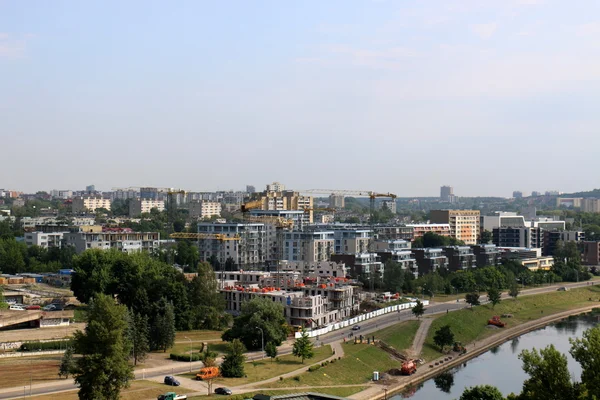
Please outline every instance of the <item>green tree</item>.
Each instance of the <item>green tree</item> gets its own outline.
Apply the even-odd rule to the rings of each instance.
[[[150,351],[149,340],[150,331],[149,327],[148,316],[129,311],[128,316],[128,339],[130,340],[132,347],[132,357],[134,361],[134,367],[138,362],[143,362],[147,356],[148,352]]]
[[[470,304],[471,308],[474,306],[480,305],[480,297],[479,293],[474,292],[472,293],[467,293],[465,297],[465,301],[469,304]]]
[[[492,305],[492,309],[496,307],[494,306],[501,302],[501,293],[495,286],[491,286],[488,290],[487,296],[489,301]]]
[[[117,305],[112,297],[98,293],[90,303],[87,324],[84,332],[77,331],[74,336],[74,351],[82,356],[76,362],[75,380],[79,387],[79,399],[84,400],[109,400],[118,399],[121,389],[128,387],[130,380],[134,378],[132,366],[128,362],[131,349],[127,336],[127,309],[121,305]]]
[[[158,308],[158,312],[151,327],[151,348],[156,350],[160,349],[166,352],[166,350],[174,345],[176,332],[175,325],[175,317],[173,304],[169,302],[164,298],[162,298]]]
[[[200,262],[197,269],[198,275],[188,284],[189,292],[189,302],[191,303],[192,329],[209,329],[213,330],[225,328],[228,324],[230,320],[229,315],[225,313],[225,300],[218,290],[219,284],[212,267],[208,262]]]
[[[439,346],[441,351],[444,351],[445,346],[451,346],[454,342],[454,334],[451,329],[449,325],[445,325],[440,328],[434,333],[434,343]]]
[[[503,400],[504,398],[501,392],[496,387],[488,385],[480,385],[478,386],[470,387],[464,391],[459,400]]]
[[[303,364],[305,359],[310,359],[314,357],[314,353],[313,344],[310,339],[306,331],[303,329],[301,336],[297,338],[293,345],[292,354],[297,357],[301,358]]]
[[[223,340],[228,341],[235,339],[240,339],[247,349],[261,349],[262,343],[261,331],[257,328],[262,328],[265,343],[272,342],[279,346],[287,337],[286,318],[285,320],[282,303],[274,302],[269,299],[260,297],[256,297],[251,300],[242,304],[241,314],[234,319],[233,326],[222,335]]]
[[[63,355],[59,369],[58,376],[60,377],[64,377],[67,379],[75,370],[76,363],[75,365],[73,346],[69,345]]]
[[[514,281],[509,284],[509,290],[508,292],[509,296],[515,299],[516,299],[520,292],[519,289],[518,285],[516,281]]]
[[[481,235],[480,239],[480,243],[483,244],[490,244],[492,241],[493,237],[492,232],[488,231],[489,230],[484,230]]]
[[[412,306],[412,312],[418,320],[422,315],[423,315],[425,311],[423,303],[419,300],[417,298],[416,304],[413,308]]]
[[[268,342],[265,346],[265,352],[267,356],[271,358],[271,361],[276,358],[278,354],[278,350],[276,344],[272,342]]]
[[[523,388],[519,399],[528,400],[546,399],[551,400],[575,399],[573,383],[570,380],[570,374],[568,369],[566,356],[562,354],[552,345],[551,345],[539,351],[535,349],[522,351],[519,356],[523,363],[523,370],[530,376],[523,384]]]
[[[388,261],[385,265],[385,279],[383,283],[383,288],[387,291],[391,292],[396,293],[402,292],[404,281],[404,277],[405,275],[401,265],[398,263],[392,261]]]
[[[585,331],[580,339],[570,339],[571,345],[570,353],[575,360],[581,365],[582,369],[581,379],[587,390],[590,398],[594,397],[600,400],[600,374],[597,372],[600,371],[600,327],[595,327]]]
[[[234,339],[228,346],[228,351],[221,365],[221,372],[223,377],[238,378],[244,376],[244,365],[246,358],[244,354],[246,350],[242,342],[238,339]]]

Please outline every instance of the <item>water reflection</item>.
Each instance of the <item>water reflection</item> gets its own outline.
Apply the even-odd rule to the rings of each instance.
[[[519,393],[527,376],[522,370],[522,364],[517,356],[522,350],[535,348],[540,349],[552,344],[562,353],[567,355],[569,371],[575,380],[580,380],[581,368],[568,353],[570,347],[569,338],[582,336],[583,331],[599,323],[600,312],[589,314],[570,318],[526,334],[501,345],[445,373],[441,374],[417,387],[411,388],[410,393],[392,396],[393,400],[398,400],[409,397],[416,400],[438,399],[443,400],[458,399],[466,387],[487,384],[498,387],[505,396],[511,393]]]

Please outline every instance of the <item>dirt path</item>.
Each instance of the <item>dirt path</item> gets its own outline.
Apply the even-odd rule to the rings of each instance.
[[[85,329],[85,323],[73,323],[68,326],[51,328],[43,328],[21,329],[10,330],[2,331],[0,335],[0,342],[16,342],[42,340],[59,339],[72,336],[75,331]]]
[[[411,347],[408,351],[409,357],[414,358],[419,358],[423,345],[428,333],[430,327],[433,321],[433,318],[426,318],[422,320],[420,325],[416,333]]]

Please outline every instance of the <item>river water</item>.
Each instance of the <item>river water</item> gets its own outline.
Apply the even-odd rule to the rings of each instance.
[[[567,354],[569,370],[573,379],[580,381],[581,368],[578,363],[574,361],[568,353],[570,347],[569,338],[580,337],[585,330],[596,325],[600,322],[599,314],[592,315],[588,314],[569,318],[523,335],[505,343],[461,365],[450,370],[434,379],[428,380],[415,388],[409,389],[402,394],[393,396],[392,399],[397,400],[408,398],[415,400],[427,400],[431,399],[442,400],[458,399],[466,387],[487,384],[498,387],[505,396],[512,392],[519,393],[522,388],[522,384],[528,377],[523,371],[518,355],[522,350],[535,348],[540,349],[552,344],[562,353]]]

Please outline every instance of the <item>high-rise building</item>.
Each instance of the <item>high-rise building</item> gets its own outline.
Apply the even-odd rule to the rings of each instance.
[[[513,191],[512,197],[516,199],[524,198],[523,197],[523,193],[520,191]]]
[[[105,199],[100,196],[78,196],[72,199],[72,211],[74,214],[86,211],[92,213],[96,211],[96,209],[102,208],[110,210],[111,206],[111,202],[109,199]]]
[[[189,216],[192,218],[198,218],[202,219],[205,218],[209,218],[213,216],[220,216],[222,208],[221,203],[217,202],[205,201],[196,201],[188,203]]]
[[[157,200],[145,199],[138,198],[136,199],[129,199],[129,217],[139,217],[143,213],[150,213],[153,208],[155,208],[159,211],[164,211],[165,207],[164,201]]]
[[[542,195],[542,193],[538,191],[532,191],[532,192],[531,196],[533,197],[537,197]]]
[[[384,209],[387,208],[392,214],[396,214],[396,210],[397,210],[396,206],[396,202],[395,199],[390,199],[392,200],[385,200],[381,201],[380,205],[380,209]]]
[[[91,193],[95,192],[96,188],[95,190],[95,185],[90,185],[85,187],[87,188],[85,189],[87,193]]]
[[[266,191],[269,192],[282,192],[286,190],[286,186],[278,182],[274,182],[270,184],[267,184],[266,187]]]
[[[440,200],[444,202],[451,202],[453,197],[454,197],[453,191],[453,187],[449,186],[442,186],[440,189]]]
[[[581,209],[583,212],[594,213],[600,213],[600,199],[592,198],[583,198],[581,202]]]
[[[468,245],[473,245],[477,244],[480,228],[480,210],[431,210],[430,215],[430,219],[432,223],[449,224],[451,236],[452,236]]]
[[[329,197],[329,207],[334,208],[344,208],[345,204],[345,197],[342,195],[331,194]]]

